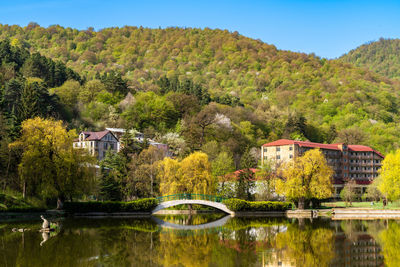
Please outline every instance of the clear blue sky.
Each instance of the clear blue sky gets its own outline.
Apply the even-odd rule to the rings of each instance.
[[[41,0],[6,0],[0,2],[0,24],[16,24],[25,26],[32,21],[46,27],[53,24],[80,29],[85,29],[91,26],[97,30],[106,27],[130,25],[154,28],[171,26],[227,29],[275,45],[280,49],[310,53],[314,52],[318,56],[330,58],[338,57],[350,50],[366,42],[382,38],[400,38],[400,0],[394,1],[344,1],[322,0],[318,1],[260,0],[212,0],[145,0],[137,1],[107,0],[61,0],[57,1]]]

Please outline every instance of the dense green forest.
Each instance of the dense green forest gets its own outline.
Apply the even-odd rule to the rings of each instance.
[[[377,41],[367,43],[356,48],[341,57],[340,60],[344,62],[351,63],[355,65],[360,67],[364,67],[384,76],[391,78],[400,79],[400,39],[387,39],[381,38]]]
[[[0,25],[0,39],[12,49],[30,59],[15,62],[0,55],[2,63],[0,72],[3,101],[3,117],[10,121],[17,109],[7,104],[7,91],[17,82],[27,87],[35,76],[50,90],[44,92],[62,107],[54,109],[52,104],[46,108],[62,114],[53,114],[67,121],[70,128],[85,129],[101,129],[106,126],[113,127],[134,128],[159,141],[168,143],[179,157],[199,148],[214,157],[221,150],[227,150],[237,161],[247,148],[255,147],[278,138],[292,138],[322,142],[338,142],[359,143],[369,145],[385,153],[399,146],[399,82],[337,60],[328,60],[305,54],[279,50],[274,46],[224,30],[181,28],[153,29],[139,27],[108,28],[97,31],[91,28],[81,31],[56,25],[44,28],[32,22],[27,27]],[[56,66],[66,66],[66,81],[29,70],[29,66],[35,66],[35,56],[54,62],[50,69],[58,73]],[[31,115],[22,115],[19,121]]]

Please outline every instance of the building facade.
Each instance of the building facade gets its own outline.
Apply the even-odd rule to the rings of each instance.
[[[79,138],[73,142],[73,148],[83,148],[88,150],[91,155],[96,156],[98,160],[102,160],[106,155],[106,151],[110,150],[114,152],[118,152],[119,148],[119,142],[116,136],[109,130],[98,132],[90,132],[86,131],[79,134]]]
[[[325,156],[327,162],[332,168],[334,172],[333,178],[333,182],[336,198],[344,186],[346,180],[354,179],[360,189],[360,193],[364,193],[367,187],[378,175],[378,171],[381,166],[381,162],[384,157],[381,153],[367,146],[359,145],[348,145],[343,143],[335,144],[325,144],[309,142],[284,139],[265,144],[261,148],[261,159],[263,163],[267,161],[272,162],[278,165],[289,161],[304,154],[307,150],[319,148]]]

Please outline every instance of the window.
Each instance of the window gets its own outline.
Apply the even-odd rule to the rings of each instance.
[[[344,170],[347,170],[347,166],[344,166]]]
[[[263,148],[263,152],[266,153],[267,152],[267,148]]]
[[[291,155],[290,153],[289,158],[292,159],[293,157],[292,153]]]
[[[276,151],[280,151],[280,147],[276,147]]]
[[[103,146],[104,149],[107,149],[107,143],[104,143]]]
[[[292,145],[291,147],[290,145],[289,150],[292,151],[293,149]]]
[[[280,155],[278,155],[277,154],[276,159],[280,159]]]
[[[114,150],[114,144],[110,144],[110,149],[113,150]]]

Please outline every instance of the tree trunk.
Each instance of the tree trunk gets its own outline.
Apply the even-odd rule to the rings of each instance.
[[[300,197],[298,203],[298,209],[300,210],[304,210],[305,206],[305,201],[304,197]]]
[[[187,205],[189,210],[189,214],[192,214],[192,206],[193,205],[189,204]]]
[[[57,208],[55,209],[60,210],[64,209],[63,208],[64,203],[65,199],[66,198],[62,195],[60,195],[57,199]]]
[[[23,197],[25,200],[26,194],[26,183],[24,180],[23,187]]]
[[[298,220],[299,228],[300,230],[304,230],[305,226],[305,218],[299,218]]]

